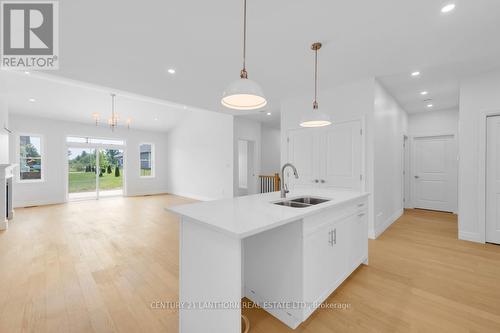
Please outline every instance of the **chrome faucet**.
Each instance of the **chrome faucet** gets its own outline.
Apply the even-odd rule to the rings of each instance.
[[[285,183],[284,172],[287,167],[291,167],[293,170],[294,175],[297,180],[299,178],[298,173],[296,168],[293,164],[289,163],[285,163],[281,169],[281,198],[286,198],[286,195],[289,191],[287,186]]]

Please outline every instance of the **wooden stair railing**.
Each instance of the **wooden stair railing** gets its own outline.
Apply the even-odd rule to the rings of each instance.
[[[260,193],[265,193],[279,191],[280,189],[280,177],[278,173],[275,173],[275,174],[271,176],[263,175],[259,175],[260,185]]]

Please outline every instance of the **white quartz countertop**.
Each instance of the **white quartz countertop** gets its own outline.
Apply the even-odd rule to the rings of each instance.
[[[276,205],[272,202],[281,201],[280,193],[276,192],[210,201],[175,206],[167,208],[166,210],[195,220],[203,225],[238,238],[245,238],[270,229],[298,220],[302,218],[339,205],[368,196],[366,192],[326,189],[295,190],[287,194],[287,200],[303,196],[312,196],[330,199],[330,201],[309,207],[303,208],[296,208]]]

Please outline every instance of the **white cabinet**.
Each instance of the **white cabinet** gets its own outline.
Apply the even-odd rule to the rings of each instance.
[[[311,304],[316,302],[321,303],[340,283],[343,275],[346,270],[346,253],[348,242],[348,226],[344,219],[339,221],[327,222],[309,235],[306,236],[304,243],[304,299],[307,304]],[[304,317],[308,317],[315,309],[314,305],[305,309]]]
[[[361,190],[362,177],[362,139],[361,122],[357,120],[333,124],[324,129],[300,129],[288,131],[288,160],[296,166],[299,173],[299,178],[288,177],[288,181],[291,186],[297,188],[311,187],[311,185],[321,187],[335,187]]]
[[[366,219],[366,201],[361,201],[342,208],[309,217],[304,220],[304,298],[306,303],[319,305],[363,262],[367,260],[368,250],[368,233]],[[313,306],[305,309],[304,314],[304,320],[317,308]]]
[[[304,298],[306,302],[315,302],[319,297],[323,293],[332,286],[334,281],[339,270],[338,263],[339,259],[337,253],[339,249],[339,244],[334,244],[334,237],[333,233],[336,226],[329,223],[319,228],[314,232],[306,237],[304,241]]]
[[[349,255],[347,263],[348,265],[348,269],[352,271],[357,267],[358,267],[360,262],[364,261],[367,257],[368,249],[368,218],[366,210],[361,210],[351,217],[350,221],[348,222],[350,226],[349,231],[348,241],[349,247],[348,251]]]
[[[365,197],[336,207],[330,208],[293,223],[244,239],[244,281],[246,297],[259,304],[272,304],[276,302],[280,304],[294,303],[304,305],[298,308],[285,308],[275,307],[264,309],[293,329],[308,318],[321,303],[362,263],[367,263],[368,253],[368,236],[366,212],[367,198]]]
[[[293,163],[299,172],[299,178],[291,177],[288,173],[288,186],[296,188],[306,188],[311,187],[312,184],[319,183],[319,163],[317,162],[319,154],[319,148],[318,144],[319,140],[318,133],[310,130],[305,129],[303,130],[294,130],[289,132],[288,142],[289,156],[289,162]]]

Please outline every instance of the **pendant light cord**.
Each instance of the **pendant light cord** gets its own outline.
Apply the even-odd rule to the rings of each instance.
[[[240,77],[246,79],[247,77],[246,64],[246,36],[247,16],[247,0],[244,0],[244,13],[243,28],[244,32],[243,41],[243,68],[241,71]]]
[[[315,82],[315,86],[314,91],[315,89],[313,105],[313,109],[317,109],[318,108],[317,97],[318,78],[318,50],[317,48],[313,51],[315,51],[315,64],[314,68],[315,74],[314,78]]]

